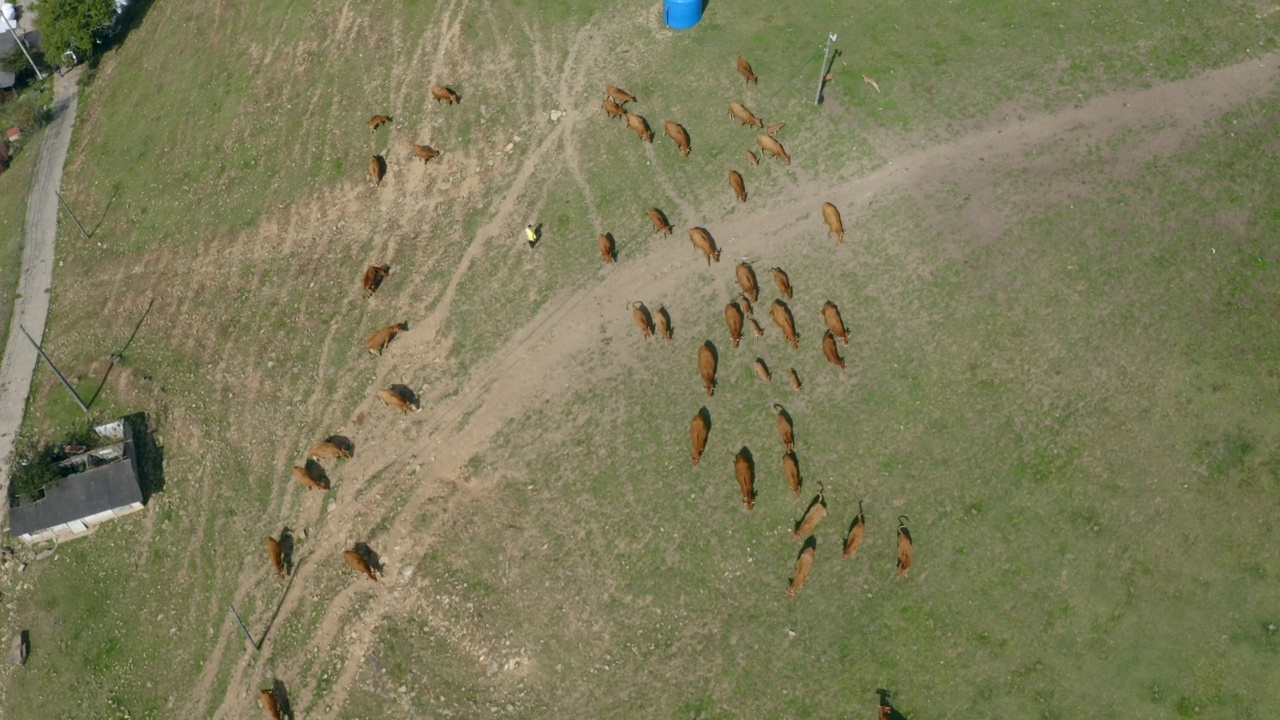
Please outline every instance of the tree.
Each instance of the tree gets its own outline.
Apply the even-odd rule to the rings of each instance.
[[[60,58],[66,50],[71,50],[82,57],[90,56],[95,44],[95,33],[111,23],[115,16],[116,8],[114,0],[40,0],[36,9],[35,26],[47,56],[53,58]]]

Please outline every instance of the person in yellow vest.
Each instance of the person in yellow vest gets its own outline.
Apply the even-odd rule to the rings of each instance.
[[[527,240],[528,245],[531,250],[534,249],[539,238],[539,234],[534,225],[527,225],[527,226],[524,232]]]

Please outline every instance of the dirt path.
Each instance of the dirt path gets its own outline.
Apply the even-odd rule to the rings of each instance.
[[[688,353],[690,392],[697,389],[693,350],[702,338],[678,334],[683,316],[700,310],[691,307],[697,278],[707,268],[687,242],[657,242],[648,253],[607,268],[549,302],[527,325],[516,332],[503,353],[486,363],[455,396],[424,397],[425,412],[405,418],[379,412],[371,402],[358,410],[370,415],[355,439],[362,452],[348,463],[338,505],[308,544],[307,555],[329,556],[386,512],[385,487],[367,488],[368,480],[387,468],[422,469],[408,493],[394,498],[397,509],[379,538],[387,571],[382,586],[349,586],[330,603],[306,651],[342,656],[341,670],[328,695],[320,700],[314,679],[287,678],[296,709],[310,717],[339,717],[384,619],[433,590],[406,584],[400,570],[413,567],[437,542],[414,527],[419,515],[430,504],[436,514],[447,514],[465,480],[465,463],[487,447],[506,424],[542,404],[558,402],[567,391],[593,383],[613,368],[585,362],[605,336],[614,340],[610,352],[624,356],[651,350],[635,335],[624,303],[637,297],[662,301],[674,316],[678,340],[663,352]],[[1058,112],[1009,118],[951,141],[890,158],[875,172],[832,187],[813,180],[771,190],[728,221],[713,216],[700,220],[724,247],[726,261],[711,268],[717,277],[732,283],[732,257],[749,255],[770,260],[784,248],[825,242],[837,263],[859,253],[855,231],[840,248],[825,239],[816,198],[830,199],[842,209],[848,229],[886,192],[916,192],[943,182],[985,186],[987,175],[1025,168],[1048,173],[1072,160],[1059,154],[1031,154],[1037,147],[1069,137],[1095,148],[1119,133],[1142,128],[1142,139],[1111,153],[1107,161],[1134,168],[1154,156],[1173,153],[1220,115],[1276,88],[1280,53],[1150,89],[1118,92]],[[565,138],[558,127],[529,155],[498,207],[498,218],[484,226],[452,279],[436,312],[418,323],[394,359],[396,373],[412,374],[433,355],[415,350],[448,342],[441,332],[456,288],[480,250],[504,241],[517,196],[526,190],[533,169]],[[252,669],[242,661],[233,670],[227,695],[217,700],[215,717],[241,716]],[[304,559],[292,583],[304,588],[319,564]],[[999,223],[999,208],[979,208],[974,224]],[[274,657],[269,638],[261,659],[265,667],[287,659]],[[346,620],[356,604],[360,606],[360,627],[348,627]],[[261,580],[263,569],[248,570],[242,588]],[[277,623],[297,608],[297,600],[286,599]],[[572,47],[587,57],[591,51],[578,36]],[[205,665],[211,679],[220,662]],[[392,369],[384,359],[380,376]]]
[[[54,80],[53,118],[46,129],[28,200],[23,243],[22,267],[10,329],[0,368],[0,489],[7,498],[10,457],[23,417],[38,354],[18,328],[23,326],[37,342],[41,342],[49,305],[59,204],[55,193],[58,189],[76,115],[80,65],[65,75]]]

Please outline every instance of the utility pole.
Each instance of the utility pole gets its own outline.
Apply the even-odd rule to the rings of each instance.
[[[256,652],[260,650],[256,642],[254,642],[247,628],[235,608],[233,604],[229,603],[229,607],[232,613],[243,632],[246,638],[254,648]]]
[[[820,76],[815,99],[815,105],[821,105],[822,92],[828,65],[830,53],[833,44],[837,39],[837,34],[833,33],[829,33],[828,39],[824,51],[824,56],[822,64],[820,68]]]
[[[5,18],[0,18],[0,22],[3,22],[12,35],[36,74],[38,79],[42,81],[45,78],[36,65],[24,44],[17,34],[13,25]]]
[[[67,390],[73,397],[79,406],[85,413],[89,412],[88,408],[75,390],[52,362],[50,358],[46,355],[38,343],[29,334],[21,324],[20,329],[40,355],[49,366]]]
[[[87,241],[91,239],[90,234],[85,229],[74,213],[57,190],[55,190],[55,194],[63,207],[69,214],[84,236]]]

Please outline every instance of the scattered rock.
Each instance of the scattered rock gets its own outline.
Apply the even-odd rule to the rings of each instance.
[[[14,638],[12,643],[10,659],[16,664],[24,665],[29,653],[29,635],[27,630],[21,630]]]
[[[328,502],[327,507],[327,511],[331,513],[336,509],[337,505],[336,499],[331,498]]]

